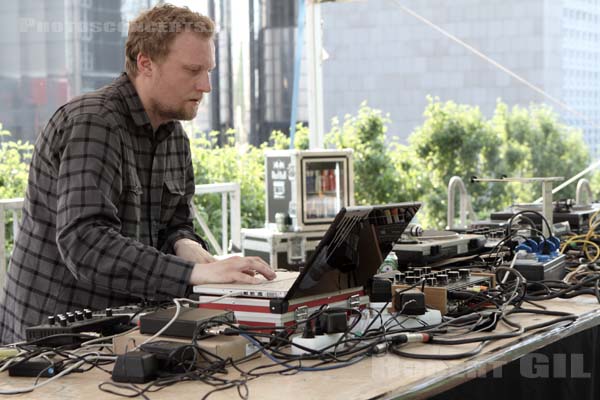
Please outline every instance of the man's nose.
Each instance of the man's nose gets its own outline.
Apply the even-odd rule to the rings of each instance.
[[[205,93],[209,93],[211,90],[211,85],[210,78],[209,74],[206,74],[197,81],[196,86],[196,90]]]

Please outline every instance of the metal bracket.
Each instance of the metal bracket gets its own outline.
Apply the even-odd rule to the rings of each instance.
[[[302,321],[307,319],[309,315],[309,310],[308,306],[299,306],[294,312],[294,317],[296,322]]]
[[[349,308],[358,308],[360,305],[360,296],[357,294],[350,296],[347,301],[348,303]]]

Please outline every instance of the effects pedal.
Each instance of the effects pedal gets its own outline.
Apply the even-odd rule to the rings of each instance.
[[[452,293],[456,291],[464,291],[476,293],[496,286],[494,274],[473,272],[467,268],[440,270],[442,271],[432,271],[430,267],[422,267],[420,268],[411,268],[403,272],[395,271],[391,273],[384,274],[380,274],[379,277],[385,276],[393,282],[391,286],[393,297],[419,282],[423,283],[415,288],[421,290],[422,286],[425,297],[425,302],[428,307],[438,310],[444,315],[456,307],[460,301],[454,300]],[[393,300],[391,305],[401,304]],[[392,311],[401,311],[394,307]]]
[[[47,317],[47,323],[36,326],[26,328],[26,340],[29,342],[36,341],[36,344],[47,346],[52,346],[75,345],[86,340],[77,336],[77,334],[96,333],[106,336],[121,332],[124,326],[128,326],[129,322],[129,316],[125,315],[113,316],[111,309],[106,309],[106,316],[94,316],[91,310],[85,308],[83,311],[77,310],[73,312],[67,312],[63,314],[51,315]]]

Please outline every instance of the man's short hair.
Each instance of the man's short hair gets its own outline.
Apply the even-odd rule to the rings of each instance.
[[[197,33],[208,40],[213,39],[215,28],[214,22],[208,17],[193,11],[186,7],[179,7],[168,4],[162,4],[145,11],[129,24],[128,35],[125,47],[125,69],[130,77],[134,77],[138,74],[137,63],[137,55],[142,52],[155,62],[160,61],[168,55],[170,46],[179,33],[188,31]]]

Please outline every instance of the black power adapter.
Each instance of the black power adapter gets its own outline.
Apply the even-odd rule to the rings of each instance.
[[[159,364],[160,371],[167,371],[175,373],[180,373],[188,369],[191,363],[204,364],[210,364],[207,362],[202,362],[206,359],[203,357],[199,357],[197,348],[190,343],[184,343],[166,340],[159,340],[140,345],[141,350],[153,354],[156,358]]]
[[[319,316],[318,320],[316,321],[315,334],[325,334],[342,333],[346,331],[348,327],[347,322],[347,316],[345,311],[340,311],[338,312],[326,312]]]
[[[370,300],[372,303],[383,302],[381,303],[391,302],[392,298],[392,283],[389,279],[385,278],[376,278],[371,283],[371,287]]]
[[[407,291],[402,291],[394,295],[394,309],[400,312],[404,315],[422,315],[426,313],[425,297],[424,293],[416,289],[412,289]]]

